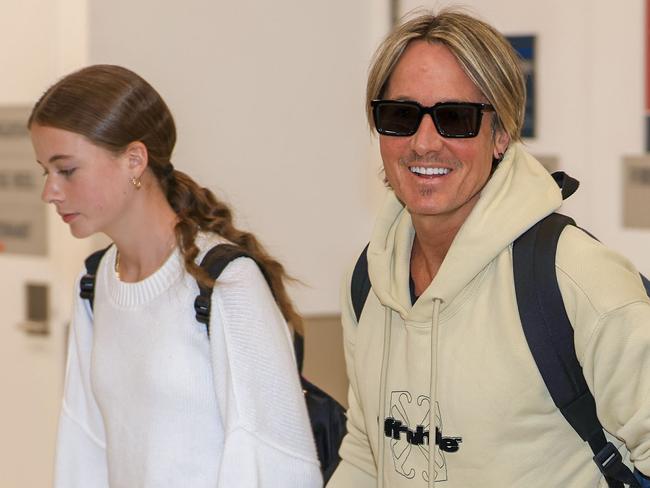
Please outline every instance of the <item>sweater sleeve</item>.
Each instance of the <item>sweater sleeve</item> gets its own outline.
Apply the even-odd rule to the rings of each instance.
[[[55,464],[54,488],[67,488],[108,487],[108,478],[103,421],[91,389],[90,369],[93,338],[92,331],[92,314],[87,301],[76,296],[72,321],[69,333],[67,359],[63,398],[58,430]],[[79,290],[79,280],[74,290]]]
[[[225,444],[219,471],[219,486],[234,488],[275,487],[292,488],[317,488],[322,486],[322,479],[303,394],[301,389],[288,328],[257,265],[249,258],[239,258],[228,265],[215,285],[212,297],[211,328],[211,342],[215,387],[225,434]]]
[[[557,274],[568,316],[574,326],[576,351],[588,385],[596,401],[598,416],[605,430],[626,444],[635,467],[644,474],[650,474],[650,302],[641,283],[638,272],[626,259],[574,228],[568,227],[563,234],[558,247]]]
[[[351,276],[347,276],[343,281],[341,293],[343,334],[344,340],[344,349],[349,387],[348,392],[347,433],[343,440],[339,453],[342,459],[334,474],[328,483],[327,488],[374,488],[376,484],[376,467],[365,426],[364,416],[359,399],[359,393],[355,368],[355,360],[354,355],[356,336],[358,328],[352,305],[350,293],[350,282]]]

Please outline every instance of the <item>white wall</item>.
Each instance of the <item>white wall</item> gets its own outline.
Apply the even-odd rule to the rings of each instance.
[[[90,7],[90,61],[123,64],[147,78],[163,94],[176,118],[179,136],[173,163],[233,205],[239,224],[257,234],[275,256],[285,263],[290,273],[308,286],[296,286],[293,293],[303,314],[337,313],[340,279],[351,260],[367,242],[382,186],[378,174],[379,164],[371,150],[371,137],[364,119],[364,80],[372,46],[387,24],[387,5],[377,0],[310,2],[299,0],[220,2],[201,0],[175,2],[115,0],[111,2],[93,1]]]
[[[88,244],[70,238],[67,228],[52,210],[48,213],[49,253],[46,257],[29,257],[0,253],[0,387],[3,399],[0,420],[0,487],[37,487],[52,486],[51,472],[57,416],[59,409],[63,368],[65,327],[69,319],[74,280],[80,268],[82,258],[87,252]],[[3,74],[0,78],[0,104],[31,106],[50,83],[69,70],[80,66],[86,62],[85,0],[23,0],[19,2],[4,2],[0,23],[0,64]],[[17,325],[25,318],[25,282],[46,283],[50,290],[50,318],[51,334],[46,337],[27,336]]]
[[[401,0],[401,12],[405,13],[416,7],[436,8],[461,4],[495,26],[505,34],[537,34],[537,137],[525,141],[533,154],[558,156],[562,168],[581,181],[581,189],[566,203],[563,211],[575,217],[579,224],[588,229],[609,246],[628,256],[643,273],[650,274],[650,232],[622,228],[622,177],[621,160],[623,156],[642,153],[644,149],[644,1],[628,0],[615,5],[608,0],[492,0],[488,2],[479,0],[421,2]]]

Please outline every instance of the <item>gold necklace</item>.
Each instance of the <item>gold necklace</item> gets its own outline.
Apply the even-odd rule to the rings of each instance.
[[[120,280],[119,263],[120,265],[120,254],[118,249],[116,252],[116,255],[114,269],[115,274],[118,280]]]
[[[114,272],[118,280],[120,280],[120,273],[119,269],[120,261],[120,253],[118,248],[116,251],[116,255],[114,267]],[[165,260],[168,259],[171,254],[176,246],[176,242],[175,240],[171,242],[170,248],[168,254]]]

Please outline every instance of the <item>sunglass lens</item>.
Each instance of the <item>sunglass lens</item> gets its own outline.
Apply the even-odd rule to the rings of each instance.
[[[472,137],[476,135],[478,129],[479,111],[478,107],[463,105],[446,105],[435,108],[434,114],[439,131],[443,136],[450,137]]]
[[[375,107],[375,122],[378,132],[391,135],[412,135],[417,129],[420,117],[420,110],[418,106],[401,103],[381,103]]]

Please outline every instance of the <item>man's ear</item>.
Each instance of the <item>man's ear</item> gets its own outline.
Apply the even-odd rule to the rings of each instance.
[[[494,148],[493,159],[499,160],[502,158],[508,147],[510,142],[510,138],[506,131],[502,129],[498,129],[494,135]]]
[[[141,141],[134,141],[128,145],[124,153],[124,154],[127,159],[129,169],[133,171],[134,176],[140,177],[148,166],[148,152],[146,147]]]

